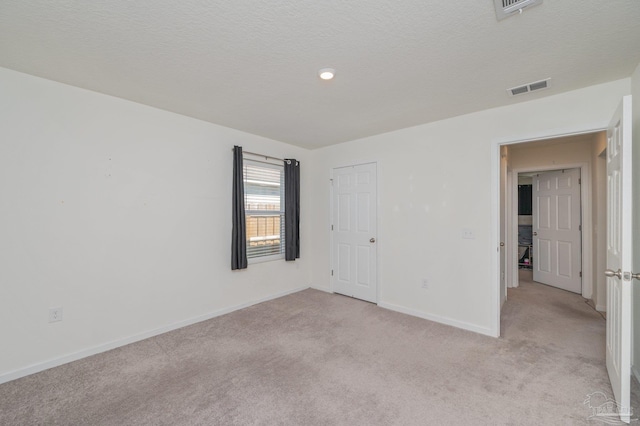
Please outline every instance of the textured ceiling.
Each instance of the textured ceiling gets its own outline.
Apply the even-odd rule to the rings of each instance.
[[[506,105],[630,76],[640,60],[640,0],[547,0],[519,15],[497,22],[492,0],[456,1],[402,0],[247,1],[176,0],[4,0],[0,5],[0,66],[153,106],[311,149],[497,106]],[[551,89],[513,98],[506,95],[507,88],[549,77],[553,78]],[[328,83],[317,78],[317,69],[327,66],[337,68],[336,78]]]

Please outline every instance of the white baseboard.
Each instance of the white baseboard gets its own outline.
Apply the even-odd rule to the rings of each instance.
[[[251,301],[227,308],[222,309],[206,314],[160,327],[152,330],[91,347],[83,350],[68,354],[22,368],[4,373],[0,375],[0,384],[4,383],[45,370],[113,349],[158,335],[204,321],[251,306],[291,294],[310,288],[308,286],[277,293],[263,298]]]
[[[377,305],[383,308],[410,315],[424,319],[455,327],[474,332],[492,337],[498,337],[494,331],[488,328],[476,326],[477,325],[440,316],[426,313],[413,309],[389,303],[379,302]]]
[[[596,305],[595,308],[597,311],[602,312],[606,312],[606,305]]]
[[[311,284],[310,288],[321,291],[328,293],[333,293],[329,287],[314,286],[312,285]]]

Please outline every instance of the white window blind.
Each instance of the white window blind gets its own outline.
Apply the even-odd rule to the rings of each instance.
[[[268,257],[284,257],[284,170],[283,165],[274,164],[252,160],[244,157],[244,184],[247,239],[247,259]]]

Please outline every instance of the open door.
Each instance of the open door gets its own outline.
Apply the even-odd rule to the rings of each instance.
[[[625,96],[614,115],[607,132],[607,225],[608,229],[607,242],[607,313],[606,340],[606,364],[621,421],[629,423],[630,419],[631,333],[631,324],[632,236],[632,189],[631,148],[632,144],[631,125],[631,96]]]

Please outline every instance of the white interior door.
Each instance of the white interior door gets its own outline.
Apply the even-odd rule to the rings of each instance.
[[[377,168],[375,163],[333,169],[332,181],[333,202],[332,223],[332,251],[333,255],[332,268],[333,291],[342,294],[371,302],[377,303],[377,267],[376,263],[377,255],[376,245],[377,229]]]
[[[630,418],[631,314],[631,270],[632,248],[631,231],[632,212],[631,127],[631,96],[626,96],[616,112],[607,131],[607,272],[607,321],[606,344],[606,365],[621,419],[628,423]]]
[[[540,173],[533,177],[533,267],[533,277],[534,281],[557,287],[566,290],[578,293],[582,293],[581,262],[582,253],[581,228],[580,169],[569,169]]]

